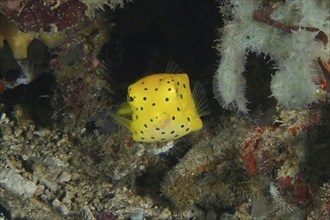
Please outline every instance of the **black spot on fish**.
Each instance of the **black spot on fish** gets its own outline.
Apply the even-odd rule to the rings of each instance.
[[[164,130],[162,133],[161,131],[161,134],[165,134]]]
[[[155,88],[155,91],[158,91],[158,88]]]
[[[156,138],[152,136],[151,139],[155,139]]]
[[[155,128],[155,130],[160,130],[160,128]]]
[[[143,97],[143,100],[146,101],[147,99],[147,97]]]
[[[169,100],[169,98],[165,98],[165,101],[168,102]]]
[[[177,135],[173,136],[176,138],[179,137],[178,133]]]
[[[181,94],[180,93],[180,98],[183,99],[183,95]]]
[[[131,95],[129,98],[130,102],[133,102],[134,100],[134,99]]]
[[[144,124],[144,127],[147,128],[148,127],[147,124]]]
[[[169,88],[168,87],[168,91],[171,91],[173,89]]]
[[[184,124],[183,125],[182,123],[181,128],[184,128]]]
[[[141,130],[140,133],[143,134],[145,133]]]
[[[149,90],[147,89],[149,88],[144,88],[145,91]]]
[[[178,107],[177,108],[177,109],[180,113],[180,108]]]
[[[183,88],[186,88],[186,86],[187,85],[183,84]]]
[[[145,84],[144,80],[143,82],[142,80],[141,84]]]
[[[189,128],[187,128],[186,131],[189,131]]]
[[[180,84],[178,81],[177,83],[178,87]]]
[[[157,103],[152,103],[152,106],[155,106],[156,104]]]
[[[187,120],[190,121],[190,119],[191,118],[187,117]]]
[[[143,107],[141,106],[140,110],[143,111]]]
[[[175,120],[175,116],[172,116],[172,120]]]
[[[170,82],[171,81],[167,81],[168,85]]]
[[[138,115],[136,115],[136,120],[138,120]]]
[[[173,134],[175,131],[173,130],[169,133]]]

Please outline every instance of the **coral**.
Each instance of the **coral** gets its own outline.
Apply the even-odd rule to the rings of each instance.
[[[110,7],[110,9],[114,10],[118,7],[123,9],[125,0],[79,0],[84,3],[88,8],[86,13],[88,17],[93,18],[94,16],[94,11],[97,10],[104,10],[104,6],[106,5]],[[126,0],[126,2],[131,2],[134,0]]]
[[[23,59],[27,57],[27,49],[29,45],[34,38],[36,34],[33,32],[21,32],[13,22],[10,22],[2,16],[0,14],[0,26],[2,27],[0,31],[0,36],[2,36],[3,40],[7,41],[16,59]],[[0,46],[0,50],[3,46],[3,42]]]
[[[2,41],[6,40],[12,51],[15,58],[18,59],[23,59],[27,58],[28,48],[33,39],[39,39],[47,45],[48,47],[53,48],[59,45],[64,42],[65,38],[65,34],[62,32],[48,32],[38,33],[31,31],[26,32],[20,31],[15,23],[7,19],[0,15],[0,26],[3,27],[0,31],[0,40],[3,39],[0,44],[0,50],[4,46]]]
[[[222,31],[223,37],[218,47],[221,54],[221,60],[214,79],[214,90],[217,98],[224,108],[228,108],[232,106],[236,107],[239,111],[247,113],[247,106],[248,101],[245,97],[245,80],[241,74],[245,71],[246,55],[247,52],[263,53],[270,56],[275,62],[276,73],[272,76],[270,88],[273,96],[281,106],[292,109],[299,109],[304,107],[311,103],[317,102],[324,97],[326,92],[321,92],[322,71],[318,61],[319,56],[322,60],[328,60],[330,56],[327,41],[329,33],[328,13],[329,5],[321,5],[314,1],[305,0],[301,1],[289,0],[282,4],[278,4],[272,8],[267,7],[260,9],[263,5],[258,1],[244,1],[232,0],[226,2],[222,7],[221,11],[229,10],[233,14],[225,16],[226,23]],[[229,17],[234,17],[231,21]]]
[[[63,30],[69,27],[71,27],[84,20],[86,7],[84,4],[77,0],[63,1],[65,2],[57,1],[48,1],[46,2],[38,0],[36,1],[25,1],[20,4],[11,5],[5,1],[1,1],[0,8],[4,15],[0,14],[0,23],[1,27],[0,34],[0,50],[3,46],[3,40],[7,41],[16,59],[23,59],[27,58],[27,49],[33,39],[37,38],[46,44],[48,47],[53,48],[58,46],[63,43],[66,38],[65,34]]]
[[[210,208],[228,207],[227,208],[237,207],[249,198],[252,198],[251,202],[253,207],[251,215],[260,217],[264,214],[270,218],[281,216],[301,216],[305,207],[316,202],[313,197],[313,190],[320,188],[322,183],[316,182],[317,176],[311,177],[304,168],[310,166],[306,161],[306,148],[314,148],[306,141],[310,138],[314,140],[313,132],[317,127],[322,125],[319,111],[302,111],[278,109],[278,114],[274,119],[275,124],[262,126],[249,124],[242,120],[235,117],[224,123],[224,128],[213,138],[195,143],[180,161],[178,165],[167,174],[162,185],[162,192],[178,207],[188,207],[195,205]],[[264,194],[267,189],[271,198],[267,198]],[[272,202],[263,202],[269,200]]]
[[[322,220],[329,219],[330,215],[330,183],[328,182],[326,183],[323,184],[323,185],[317,193],[315,197],[316,197],[316,203],[315,207],[310,214],[310,217],[313,219],[320,219]]]

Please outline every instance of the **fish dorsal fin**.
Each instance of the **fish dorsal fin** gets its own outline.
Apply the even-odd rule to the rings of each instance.
[[[165,73],[183,73],[183,69],[179,67],[179,66],[176,62],[172,61],[169,61],[167,64],[166,68]]]
[[[210,113],[209,108],[207,102],[207,97],[206,92],[201,82],[197,81],[194,84],[193,89],[193,93],[192,93],[194,100],[196,110],[199,116],[203,116],[211,114]]]

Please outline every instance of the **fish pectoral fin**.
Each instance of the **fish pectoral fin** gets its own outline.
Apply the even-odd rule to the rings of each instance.
[[[193,88],[193,94],[192,94],[197,112],[199,116],[203,116],[208,115],[210,114],[209,107],[207,101],[207,97],[206,92],[201,82],[197,81],[196,81]]]
[[[110,112],[110,115],[113,119],[121,124],[130,130],[131,130],[131,122],[132,122],[131,120],[127,118],[117,114],[113,112]]]
[[[132,111],[131,106],[127,103],[129,102],[125,102],[121,104],[118,109],[116,113],[119,116],[125,116],[132,115]]]

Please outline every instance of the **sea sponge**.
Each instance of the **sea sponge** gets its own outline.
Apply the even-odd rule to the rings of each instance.
[[[16,59],[23,59],[27,57],[27,49],[30,43],[34,38],[36,34],[37,33],[31,32],[21,32],[13,22],[10,22],[3,17],[1,15],[0,20],[0,27],[1,25],[0,34],[0,38],[4,39],[0,42],[0,50],[3,46],[3,40],[6,40],[12,50],[13,54]]]
[[[3,16],[0,15],[0,27],[1,25],[0,34],[0,50],[4,45],[4,40],[6,40],[13,53],[14,57],[17,59],[23,59],[27,58],[28,47],[32,40],[36,38],[42,41],[47,46],[51,48],[58,46],[64,42],[66,38],[64,32],[47,32],[37,33],[32,31],[24,32],[20,31],[17,26],[14,22],[10,21]]]
[[[247,105],[248,101],[245,96],[245,79],[242,74],[245,70],[246,58],[246,52],[255,52],[259,54],[263,53],[270,56],[275,62],[277,71],[271,81],[271,87],[272,95],[281,106],[291,109],[299,109],[304,107],[311,103],[318,101],[322,72],[318,62],[319,57],[323,60],[328,60],[330,56],[329,51],[329,47],[326,43],[327,35],[329,35],[330,27],[328,18],[329,4],[320,4],[316,1],[304,0],[299,1],[295,0],[288,0],[272,9],[271,18],[275,21],[289,27],[289,31],[286,32],[281,29],[262,22],[258,22],[253,16],[256,10],[260,10],[262,6],[262,1],[256,1],[248,0],[244,1],[236,0],[228,0],[221,8],[222,11],[229,10],[233,13],[226,17],[226,23],[222,31],[222,38],[218,48],[221,54],[221,60],[214,79],[214,90],[216,97],[224,108],[228,108],[232,106],[236,107],[240,112],[248,113]],[[318,40],[318,35],[321,31],[325,40]],[[232,16],[232,21],[228,18]]]

